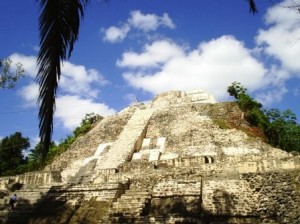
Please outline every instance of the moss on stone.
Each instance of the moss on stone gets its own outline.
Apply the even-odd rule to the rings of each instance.
[[[223,120],[218,119],[214,119],[213,122],[215,124],[221,129],[231,129],[232,128],[228,123]]]

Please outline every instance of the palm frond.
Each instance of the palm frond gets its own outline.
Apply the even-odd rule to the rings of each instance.
[[[39,112],[39,120],[40,136],[43,154],[43,158],[45,158],[48,152],[52,136],[53,128],[53,117],[55,109],[55,101],[57,88],[61,73],[61,63],[70,57],[73,49],[74,44],[78,38],[80,22],[84,15],[85,6],[89,3],[89,0],[38,0],[41,8],[41,13],[39,18],[40,48],[37,59],[38,71],[37,77],[36,79],[39,85],[39,90],[38,103],[40,107]]]
[[[249,9],[250,13],[254,14],[258,12],[256,4],[254,0],[247,0],[247,1],[249,5]]]

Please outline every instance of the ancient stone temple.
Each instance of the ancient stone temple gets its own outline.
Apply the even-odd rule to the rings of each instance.
[[[57,158],[41,172],[35,172],[0,179],[0,188],[3,192],[7,191],[7,186],[16,186],[13,193],[17,194],[19,199],[15,210],[10,213],[7,209],[8,195],[2,194],[0,201],[0,223],[34,224],[53,223],[129,223],[150,224],[201,223],[300,223],[300,157],[270,146],[257,136],[245,120],[237,105],[231,102],[217,103],[211,95],[200,90],[191,92],[175,91],[164,93],[157,96],[150,102],[133,105],[112,116],[104,118],[89,132],[74,142],[70,149]]]

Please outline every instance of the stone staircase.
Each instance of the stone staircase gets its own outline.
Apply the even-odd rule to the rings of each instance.
[[[143,134],[147,126],[147,124],[154,110],[150,109],[142,110],[138,108],[132,116],[116,141],[110,146],[109,150],[105,151],[90,161],[85,165],[79,169],[75,176],[71,177],[69,181],[72,184],[85,184],[92,183],[96,177],[102,174],[115,173],[119,165],[131,158],[136,148],[137,141],[143,139]]]
[[[121,195],[121,196],[117,201],[112,204],[111,213],[111,222],[114,223],[145,223],[146,216],[149,211],[147,210],[149,207],[151,199],[151,194],[148,190],[144,190],[128,189],[130,190],[126,190],[125,194]]]
[[[66,209],[70,206],[74,206],[84,201],[94,200],[100,202],[106,202],[110,204],[122,195],[128,187],[128,183],[112,182],[104,182],[106,183],[90,184],[67,185],[55,186],[42,186],[22,189],[11,193],[3,198],[0,199],[0,224],[22,224],[28,223],[29,218],[33,216],[43,216],[47,217],[51,212],[56,214],[54,211],[60,208],[62,209]],[[9,198],[13,193],[17,194],[18,198],[14,211],[9,211],[8,207]]]
[[[23,222],[19,220],[24,220],[24,217],[27,217],[34,210],[36,205],[47,197],[48,192],[50,188],[50,186],[40,186],[38,187],[26,188],[18,190],[15,191],[10,193],[10,195],[3,197],[5,198],[0,199],[0,223],[21,223]],[[15,208],[13,211],[9,211],[9,204],[8,206],[9,199],[12,194],[16,194],[17,196],[17,203],[15,204]]]
[[[95,170],[112,169],[117,169],[119,165],[130,159],[134,152],[136,145],[137,141],[141,138],[143,138],[143,134],[146,128],[148,122],[153,112],[153,109],[148,109],[142,110],[138,108],[128,122],[119,136],[118,140],[114,142],[109,150],[102,158],[98,159]]]
[[[79,199],[83,198],[85,200],[89,200],[92,198],[97,198],[97,200],[102,201],[113,201],[127,189],[126,183],[124,184],[117,182],[106,182],[108,183],[90,184],[84,184],[68,186],[69,185],[58,187],[52,187],[48,194],[48,197],[56,198],[54,199],[60,201],[65,201],[75,199]]]
[[[97,161],[97,159],[92,159],[94,160],[89,161],[85,166],[81,167],[75,176],[70,179],[70,183],[74,184],[87,183],[91,182],[92,180],[93,171],[94,171]]]

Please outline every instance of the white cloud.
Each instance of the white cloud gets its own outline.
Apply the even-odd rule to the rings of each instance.
[[[293,95],[295,96],[299,96],[300,94],[300,89],[298,88],[294,88],[292,91]]]
[[[175,29],[175,25],[172,20],[167,13],[164,13],[163,16],[159,16],[155,14],[144,14],[137,10],[135,11],[131,11],[130,16],[126,23],[119,27],[115,26],[112,26],[106,29],[102,28],[101,30],[104,34],[103,40],[112,43],[122,42],[127,36],[130,31],[134,28],[138,30],[142,30],[144,32],[154,31],[158,29],[160,27],[167,27],[171,29]]]
[[[127,93],[129,94],[124,95],[123,99],[129,102],[130,105],[134,105],[134,104],[138,103],[138,100],[135,94],[131,93]]]
[[[8,57],[12,60],[13,64],[17,63],[21,63],[23,67],[25,72],[24,73],[29,76],[34,78],[36,76],[38,69],[37,71],[36,62],[36,57],[34,56],[26,56],[22,54],[16,53],[13,54]]]
[[[66,128],[70,130],[72,130],[78,126],[80,125],[80,123],[86,114],[90,113],[94,113],[99,114],[103,116],[111,115],[117,112],[113,109],[102,103],[98,103],[94,102],[90,99],[84,99],[78,96],[71,96],[67,95],[67,96],[58,97],[57,100],[57,107],[56,109],[55,116],[62,125]]]
[[[103,40],[106,41],[113,43],[119,42],[123,41],[123,40],[127,35],[130,30],[130,27],[126,24],[123,25],[123,26],[119,28],[115,26],[112,26],[107,29],[108,30],[103,30],[104,34]]]
[[[259,30],[256,40],[258,45],[263,46],[264,52],[268,55],[272,56],[278,60],[282,63],[283,68],[291,72],[300,77],[300,65],[299,61],[300,53],[300,37],[299,14],[298,10],[285,7],[274,6],[269,9],[265,17],[265,21],[268,28]],[[291,0],[286,0],[280,5],[285,6],[292,6],[295,2]]]
[[[100,73],[94,69],[88,69],[85,67],[80,65],[76,65],[69,62],[64,62],[61,68],[62,75],[59,84],[59,90],[56,100],[56,110],[54,116],[63,127],[72,130],[79,125],[85,114],[94,112],[104,116],[115,113],[115,110],[102,103],[98,103],[94,100],[98,95],[100,87],[108,83]],[[24,105],[32,107],[36,106],[39,88],[38,84],[31,82],[31,83],[23,87],[18,91],[18,95],[24,100]],[[26,71],[33,79],[36,74],[32,65],[36,60],[36,58],[32,56],[26,56],[18,54],[13,54],[12,58],[18,61],[24,65],[25,69],[28,68]]]
[[[275,102],[280,102],[282,99],[285,93],[289,92],[288,91],[284,86],[279,86],[277,87],[272,89],[268,91],[261,92],[256,95],[256,100],[257,100],[265,106],[268,106]]]
[[[86,97],[93,97],[93,98],[97,97],[99,90],[97,89],[92,88],[92,84],[101,86],[106,84],[109,82],[104,79],[104,78],[97,70],[93,69],[87,69],[83,66],[79,65],[75,65],[71,63],[67,62],[65,62],[62,67],[62,75],[59,83],[60,87],[59,88],[64,92],[68,94],[75,94],[80,95]]]
[[[182,47],[175,44],[169,41],[163,40],[161,41],[157,41],[155,42],[150,45],[146,45],[143,50],[144,52],[140,54],[133,52],[126,52],[122,55],[122,59],[117,61],[117,65],[120,67],[156,67],[175,57],[179,57],[183,56],[184,52],[184,50]]]
[[[133,11],[131,12],[131,16],[128,20],[128,23],[135,28],[140,29],[146,32],[155,30],[160,26],[165,26],[172,29],[176,27],[175,26],[170,18],[167,13],[164,13],[162,17],[159,16],[155,14],[144,14],[137,10],[138,11]]]
[[[25,101],[25,106],[28,107],[33,107],[37,105],[37,99],[38,95],[39,87],[37,84],[32,82],[28,85],[23,87],[18,91],[18,95]]]
[[[126,59],[126,55],[132,56],[133,54],[137,58],[142,58],[151,53],[152,47],[145,47],[144,51],[140,54],[135,53],[127,54],[123,54],[123,59],[117,63],[130,69],[123,74],[124,79],[134,88],[139,88],[154,94],[174,89],[187,90],[202,88],[209,92],[213,93],[218,99],[222,99],[227,96],[226,89],[232,82],[236,81],[240,82],[251,91],[258,89],[267,84],[270,83],[270,79],[267,75],[267,71],[262,64],[252,56],[249,49],[245,48],[243,44],[231,36],[221,36],[223,37],[206,42],[201,43],[198,48],[190,51],[184,50],[184,48],[173,43],[172,44],[173,49],[178,49],[174,55],[163,58],[161,67],[158,71],[151,73],[144,71],[143,68],[135,70],[129,68],[140,66],[145,66],[145,63],[137,63],[130,58]],[[146,62],[150,66],[156,66],[158,62],[155,57],[151,58]],[[150,46],[156,46],[155,42]]]
[[[99,90],[91,86],[95,85],[102,86],[108,83],[100,72],[94,69],[88,69],[81,65],[76,65],[69,62],[64,62],[61,66],[61,75],[59,83],[59,88],[63,93],[80,95],[86,97],[97,97]],[[36,62],[36,56],[27,56],[17,53],[13,53],[10,57],[13,62],[18,62],[22,64],[26,74],[35,79],[37,73]],[[25,94],[23,98],[27,101],[33,101],[33,88],[38,89],[31,83],[29,87],[25,87],[20,91]]]
[[[34,51],[38,52],[40,50],[40,46],[39,45],[35,45],[33,48]]]
[[[34,147],[40,142],[40,137],[38,136],[34,136],[36,137],[31,138],[31,146]]]
[[[285,85],[286,80],[287,80],[291,77],[290,73],[275,64],[274,64],[270,66],[266,75],[266,80],[269,80],[267,81],[265,86],[264,86],[256,92],[256,94],[255,98],[261,103],[266,106],[270,106],[272,103],[276,103],[280,102],[288,91]]]
[[[268,72],[268,76],[270,80],[270,85],[275,86],[283,86],[286,80],[288,80],[291,76],[291,75],[287,70],[283,69],[279,66],[275,64],[271,64],[269,69]]]
[[[26,157],[30,154],[32,149],[36,147],[35,146],[40,142],[40,137],[38,136],[34,136],[30,138],[30,148],[26,150],[23,150],[22,152],[25,157]]]
[[[175,28],[175,25],[172,20],[167,13],[164,13],[162,17],[159,18],[160,22],[160,24],[170,28],[173,29]]]

